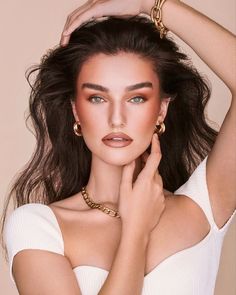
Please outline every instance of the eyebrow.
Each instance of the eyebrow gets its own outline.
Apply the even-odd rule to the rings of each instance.
[[[131,91],[142,88],[146,87],[151,88],[153,88],[153,84],[150,82],[142,82],[133,85],[127,86],[125,89],[125,91]],[[104,92],[109,92],[109,89],[101,85],[90,83],[83,83],[81,89],[87,88]]]

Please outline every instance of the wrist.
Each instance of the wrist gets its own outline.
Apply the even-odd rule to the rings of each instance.
[[[146,14],[149,15],[151,14],[151,10],[155,3],[155,0],[145,0],[141,1],[143,2],[141,6],[141,12]]]
[[[122,238],[124,239],[128,239],[128,240],[140,245],[142,244],[145,248],[147,246],[150,238],[150,234],[146,231],[147,232],[138,229],[137,226],[135,227],[129,225],[129,226],[126,227],[122,226]]]
[[[155,0],[143,0],[143,2],[141,6],[141,13],[144,13],[149,15],[151,14],[151,10],[152,8],[155,4]],[[178,0],[166,0],[165,2],[173,2],[178,3],[182,1]],[[166,3],[162,4],[164,5]]]

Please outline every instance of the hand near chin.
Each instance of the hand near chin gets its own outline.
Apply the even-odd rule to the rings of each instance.
[[[124,166],[120,187],[119,206],[118,210],[121,217],[122,227],[125,230],[130,228],[134,232],[140,235],[148,235],[158,223],[162,213],[165,208],[165,198],[163,190],[163,184],[162,179],[158,171],[158,166],[161,159],[161,153],[159,139],[153,136],[152,141],[151,152],[146,161],[145,165],[139,174],[135,182],[132,185],[133,174],[135,166],[135,162],[133,160],[131,163]],[[146,153],[143,157],[147,157]]]

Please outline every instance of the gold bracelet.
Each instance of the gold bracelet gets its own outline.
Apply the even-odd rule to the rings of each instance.
[[[155,3],[151,10],[151,15],[150,13],[151,19],[155,24],[160,33],[160,37],[161,39],[167,34],[168,30],[164,25],[162,21],[162,11],[161,9],[163,5],[166,0],[155,0]]]

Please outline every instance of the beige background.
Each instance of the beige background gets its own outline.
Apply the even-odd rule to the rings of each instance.
[[[60,34],[64,24],[67,14],[85,1],[61,0],[42,0],[38,1],[26,0],[1,1],[0,14],[0,34],[1,38],[0,57],[1,90],[0,125],[1,138],[0,167],[1,178],[0,195],[0,209],[12,178],[29,158],[33,150],[34,144],[34,139],[32,135],[25,127],[24,114],[27,108],[29,88],[24,77],[25,70],[31,65],[38,62],[46,49],[52,47],[59,42]],[[236,295],[236,220],[235,218],[226,236],[223,248],[215,295]],[[209,117],[220,125],[228,109],[230,100],[230,93],[226,86],[219,79],[195,54],[189,47],[181,43],[184,51],[190,54],[194,63],[202,73],[207,75],[212,84],[212,97],[207,109]],[[232,32],[236,33],[236,4],[235,0],[222,1],[218,0],[185,0],[186,3],[199,10],[221,24]],[[8,269],[2,258],[0,258],[0,286],[1,294],[12,295],[19,294],[9,278]]]

